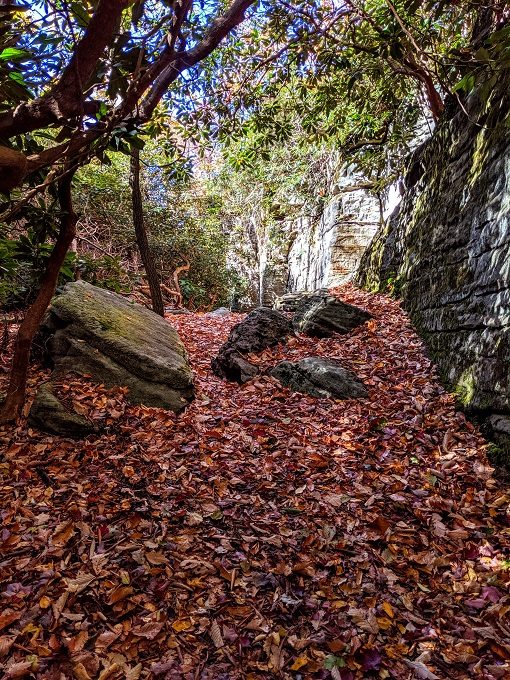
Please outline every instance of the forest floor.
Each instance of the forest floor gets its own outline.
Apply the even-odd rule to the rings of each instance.
[[[375,318],[346,336],[322,340],[299,337],[256,358],[264,366],[312,355],[336,357],[367,382],[371,394],[364,400],[336,401],[290,393],[265,376],[242,386],[221,381],[211,374],[210,361],[240,315],[217,318],[197,314],[172,317],[188,349],[196,377],[197,399],[182,415],[126,404],[121,390],[109,391],[76,379],[64,386],[82,411],[107,426],[105,434],[75,442],[34,432],[25,426],[0,430],[0,675],[6,678],[86,679],[187,678],[222,680],[277,678],[422,678],[510,678],[509,495],[488,464],[484,439],[454,406],[454,398],[442,389],[418,339],[396,301],[346,287],[338,291],[343,299],[368,309]],[[42,376],[41,372],[32,375],[31,390]]]

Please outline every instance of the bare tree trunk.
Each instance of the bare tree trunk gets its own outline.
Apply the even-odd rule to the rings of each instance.
[[[25,400],[31,345],[46,310],[54,294],[60,270],[70,246],[75,236],[77,217],[73,211],[72,203],[71,184],[74,173],[69,173],[60,182],[58,191],[60,207],[62,212],[59,233],[45,270],[36,299],[29,308],[19,328],[14,347],[14,352],[7,394],[0,408],[0,423],[12,422],[19,416]]]
[[[140,156],[139,149],[133,147],[131,152],[130,175],[130,181],[132,194],[133,221],[137,244],[145,271],[147,276],[150,292],[153,311],[159,315],[164,316],[164,307],[159,278],[156,268],[154,259],[149,245],[147,233],[144,222],[142,198],[140,186]]]

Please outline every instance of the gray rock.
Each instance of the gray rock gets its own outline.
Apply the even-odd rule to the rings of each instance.
[[[66,284],[62,294],[54,298],[42,326],[45,351],[53,367],[55,377],[74,372],[91,376],[94,381],[110,386],[127,386],[129,390],[127,397],[132,403],[169,409],[177,412],[184,408],[194,396],[192,377],[185,350],[177,333],[169,323],[153,312],[139,305],[133,304],[121,296],[82,281]]]
[[[506,112],[510,111],[510,69],[504,68],[490,90],[490,104],[487,99],[487,82],[480,81],[461,106],[453,107],[429,139],[410,156],[404,182],[405,190],[400,206],[385,223],[363,258],[358,278],[360,284],[372,289],[387,290],[398,296],[437,367],[442,380],[449,390],[455,393],[462,408],[479,419],[495,413],[510,417],[510,131]],[[502,436],[491,427],[498,447]]]
[[[211,365],[213,371],[217,376],[233,381],[244,382],[258,373],[258,369],[243,358],[242,355],[257,352],[286,340],[289,335],[293,334],[292,323],[284,314],[266,307],[262,307],[253,311],[241,322],[233,327],[226,343],[221,346],[217,356],[212,360]]]
[[[230,315],[231,311],[227,308],[225,307],[221,307],[207,313],[206,316],[215,317],[221,317]]]
[[[293,319],[293,324],[296,331],[315,337],[328,337],[335,333],[345,334],[370,319],[371,315],[366,311],[344,302],[330,295],[314,294],[303,298],[298,304]]]
[[[496,467],[506,468],[510,473],[510,416],[498,414],[494,414],[489,416],[482,425],[482,432],[496,444],[489,447],[487,453],[490,462]]]
[[[301,303],[314,296],[320,295],[321,296],[326,296],[329,294],[328,289],[320,289],[315,291],[303,291],[287,293],[276,299],[273,305],[274,308],[285,312],[296,312]]]
[[[297,362],[283,361],[270,371],[270,375],[278,380],[283,385],[294,391],[305,393],[315,397],[335,398],[339,399],[364,398],[368,396],[367,388],[361,380],[352,372],[344,368],[338,360],[315,357],[308,357]]]
[[[171,307],[165,307],[164,312],[165,310],[165,314],[174,315],[191,315],[192,313],[189,309],[182,307],[177,308]]]
[[[31,407],[28,421],[30,426],[38,428],[50,433],[72,438],[82,438],[97,432],[97,428],[90,420],[67,407],[57,398],[50,384],[46,383],[39,387],[36,397]]]

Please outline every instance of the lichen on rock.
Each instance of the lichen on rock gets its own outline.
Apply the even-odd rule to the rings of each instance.
[[[194,396],[192,375],[184,347],[175,329],[165,320],[151,311],[116,294],[81,281],[66,285],[62,293],[54,298],[42,326],[42,332],[38,342],[43,344],[45,353],[54,370],[54,377],[62,376],[72,372],[91,376],[93,380],[108,386],[125,386],[129,388],[126,398],[133,403],[169,409],[177,412],[183,409]]]

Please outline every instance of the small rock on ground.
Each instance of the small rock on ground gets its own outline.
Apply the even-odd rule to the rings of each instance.
[[[308,357],[296,362],[283,361],[270,371],[270,375],[278,380],[285,386],[296,392],[305,393],[315,397],[335,398],[339,399],[364,398],[368,396],[368,392],[366,386],[353,372],[343,368],[338,360],[318,357]]]

